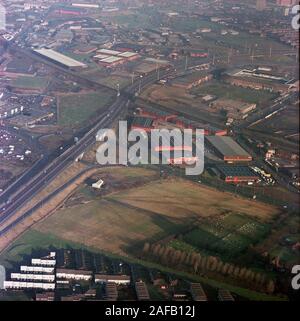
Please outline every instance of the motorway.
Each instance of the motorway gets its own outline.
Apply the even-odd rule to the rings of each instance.
[[[135,82],[125,90],[121,92],[121,95],[117,97],[116,101],[109,107],[105,113],[98,115],[95,126],[77,142],[56,158],[43,170],[23,185],[18,182],[14,186],[13,195],[6,199],[5,203],[0,209],[0,228],[3,227],[0,231],[0,237],[3,236],[21,221],[34,211],[29,211],[17,218],[7,226],[4,229],[4,223],[8,220],[13,217],[17,210],[30,200],[51,181],[73,162],[80,155],[84,152],[96,141],[95,137],[98,129],[109,128],[115,120],[116,120],[123,109],[127,108],[130,102],[129,98],[134,96],[139,90],[157,81],[157,73],[155,72],[143,77],[142,77]],[[174,71],[172,69],[169,69],[161,71],[160,76],[162,78],[167,76]],[[6,195],[11,195],[12,190],[8,190],[0,196],[3,198],[8,196]],[[39,166],[33,170],[37,171],[40,170]],[[27,173],[26,180],[30,177]],[[30,173],[32,176],[33,172]]]
[[[95,121],[95,126],[79,140],[77,144],[72,145],[64,152],[53,160],[49,159],[43,160],[45,166],[42,170],[40,164],[34,168],[25,176],[24,180],[18,181],[4,192],[0,197],[0,202],[6,202],[0,209],[0,228],[3,227],[0,231],[0,237],[4,235],[17,224],[30,214],[31,211],[16,219],[4,228],[4,223],[13,217],[17,210],[30,200],[51,181],[73,162],[80,155],[90,147],[95,141],[95,137],[98,130],[104,128],[109,128],[118,117],[122,110],[126,108],[130,102],[130,99],[143,88],[158,81],[158,76],[156,71],[146,76],[140,78],[130,86],[123,90],[114,103],[108,107],[107,111],[99,115]],[[248,119],[252,121],[239,126],[239,131],[248,126],[259,118],[263,118],[269,113],[282,107],[282,103],[286,101],[283,99],[266,110],[266,115],[253,115],[256,119]],[[99,84],[81,77],[77,78],[75,73],[63,70],[64,73],[74,78],[80,83],[96,88],[100,86]],[[160,79],[164,78],[173,73],[174,68],[160,71]],[[30,55],[31,58],[42,60],[29,52],[19,48],[13,48],[25,54]],[[61,67],[54,66],[61,71]],[[53,63],[45,62],[53,66]],[[176,67],[181,63],[179,62]]]

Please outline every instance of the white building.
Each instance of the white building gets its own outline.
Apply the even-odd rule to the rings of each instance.
[[[34,258],[31,260],[31,264],[33,265],[44,266],[53,266],[53,268],[56,264],[56,260],[48,259],[40,259]]]
[[[50,267],[34,266],[21,266],[20,269],[21,272],[30,273],[30,272],[37,273],[46,273],[53,274],[54,272],[54,267]]]
[[[17,273],[11,273],[11,279],[14,280],[34,281],[39,281],[54,282],[55,280],[55,275],[51,274],[35,274]]]
[[[129,285],[131,281],[131,280],[130,276],[126,275],[112,275],[96,274],[95,277],[95,283],[115,283],[121,285]]]
[[[83,280],[88,281],[92,279],[92,272],[90,271],[81,270],[65,269],[57,269],[56,274],[56,278],[61,279],[66,279]]]
[[[39,259],[34,257],[31,261],[33,266],[28,266],[24,265],[19,268],[22,273],[11,273],[10,278],[12,280],[4,281],[3,289],[32,289],[51,290],[55,290],[55,276],[54,272],[55,270],[56,262],[55,258],[56,254],[55,252],[51,252],[48,256]]]
[[[55,283],[40,283],[28,282],[10,281],[4,281],[4,288],[7,289],[35,289],[50,290],[54,290],[55,288]]]
[[[104,181],[100,179],[100,180],[92,184],[92,187],[96,189],[101,189],[102,185],[103,187]]]

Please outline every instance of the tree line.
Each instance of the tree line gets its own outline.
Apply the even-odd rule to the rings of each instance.
[[[275,282],[266,276],[266,274],[259,272],[255,272],[248,268],[235,265],[227,262],[223,262],[220,258],[213,256],[206,256],[202,255],[198,252],[187,252],[179,250],[169,246],[165,246],[158,243],[151,244],[147,242],[144,245],[142,253],[143,257],[151,260],[163,265],[176,269],[189,272],[198,275],[205,275],[212,276],[219,279],[230,279],[241,284],[257,291],[273,294],[275,290]]]

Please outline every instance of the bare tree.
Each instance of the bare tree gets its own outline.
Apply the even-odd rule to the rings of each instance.
[[[269,294],[273,294],[275,290],[275,284],[273,280],[269,280],[266,285],[266,292]]]
[[[143,249],[143,253],[148,254],[150,249],[150,245],[147,241],[144,245]]]

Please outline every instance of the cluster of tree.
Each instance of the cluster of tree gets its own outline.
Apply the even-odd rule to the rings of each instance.
[[[205,274],[225,278],[229,278],[237,281],[242,284],[259,291],[271,294],[275,291],[275,284],[273,280],[267,279],[266,275],[262,273],[252,271],[252,270],[245,267],[241,267],[233,264],[224,262],[219,258],[212,256],[203,256],[197,252],[192,252],[188,253],[183,251],[177,250],[171,247],[162,245],[158,243],[153,244],[145,243],[143,250],[143,255],[147,258],[170,267],[183,270],[197,274]]]

